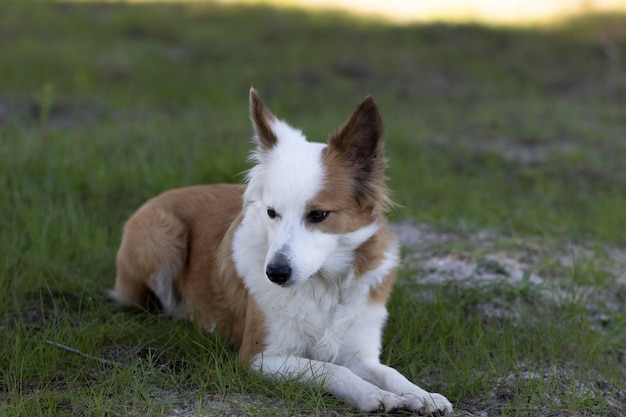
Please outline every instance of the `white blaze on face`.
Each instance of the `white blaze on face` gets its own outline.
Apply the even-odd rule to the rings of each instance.
[[[301,132],[278,120],[273,120],[270,126],[279,139],[277,145],[271,149],[255,155],[259,163],[250,172],[246,198],[254,208],[255,217],[262,219],[267,237],[267,250],[264,265],[265,270],[272,267],[282,267],[284,273],[287,263],[290,269],[290,278],[284,285],[291,285],[307,279],[318,271],[337,245],[337,237],[317,230],[306,223],[306,218],[311,208],[308,204],[323,186],[324,172],[322,161],[322,152],[326,144],[307,142]],[[271,218],[267,210],[272,211],[275,217]]]

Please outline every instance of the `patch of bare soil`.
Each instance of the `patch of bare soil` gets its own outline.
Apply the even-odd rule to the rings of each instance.
[[[582,242],[547,242],[537,238],[513,239],[489,232],[469,233],[451,233],[441,232],[428,225],[414,224],[408,220],[391,224],[401,243],[407,250],[403,260],[407,268],[414,270],[421,281],[435,284],[453,281],[467,285],[479,284],[491,281],[501,281],[516,286],[534,287],[548,301],[558,303],[574,297],[587,305],[592,313],[599,305],[613,312],[622,312],[626,307],[626,248]]]
[[[589,319],[600,331],[611,322],[614,313],[622,313],[626,308],[626,248],[622,248],[585,242],[547,242],[537,238],[512,239],[490,232],[470,233],[443,233],[430,226],[404,221],[390,225],[406,249],[403,259],[405,266],[411,270],[413,279],[436,285],[452,282],[467,286],[501,283],[515,287],[530,289],[546,303],[565,303],[575,301],[587,307]],[[576,379],[574,373],[566,367],[559,369],[530,369],[520,362],[516,372],[494,381],[494,389],[484,398],[464,402],[455,413],[459,416],[486,416],[507,414],[510,409],[515,389],[521,379],[530,383],[550,381],[556,385],[554,391],[543,393],[551,403],[558,405],[566,398],[584,393],[592,398],[605,392],[608,411],[601,414],[585,413],[584,416],[626,416],[626,389],[609,383],[600,375],[591,378],[596,386],[587,386]],[[485,317],[498,317],[517,318],[511,304],[491,297],[480,308]],[[556,413],[541,409],[531,410],[518,410],[524,415],[560,417],[573,416],[567,413]],[[626,358],[626,347],[618,354]],[[626,364],[622,370],[626,378]]]
[[[203,415],[204,416],[230,416],[234,417],[244,415],[250,415],[249,410],[262,409],[266,412],[274,411],[276,414],[280,414],[284,409],[284,403],[278,399],[269,398],[260,394],[230,395],[226,398],[220,395],[204,395],[200,401],[196,395],[196,399],[186,402],[180,402],[180,394],[175,392],[165,391],[158,391],[153,393],[153,396],[162,400],[168,400],[176,404],[172,409],[170,413],[170,417],[183,417]],[[202,414],[197,413],[202,409]]]
[[[492,154],[497,155],[506,161],[517,163],[523,166],[533,166],[549,162],[555,156],[564,156],[581,151],[581,146],[567,140],[545,142],[526,140],[509,137],[500,137],[487,141],[473,140],[471,146],[472,152],[479,155]],[[440,137],[433,137],[428,140],[429,145],[440,147],[448,147],[452,146],[451,139]]]

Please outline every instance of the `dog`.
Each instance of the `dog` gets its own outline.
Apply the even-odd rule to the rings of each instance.
[[[381,335],[387,316],[386,304],[391,292],[399,260],[399,244],[386,225],[385,214],[391,203],[385,183],[386,161],[383,144],[383,124],[377,104],[371,96],[366,97],[343,126],[329,136],[327,144],[308,142],[302,132],[275,117],[252,88],[249,95],[255,147],[250,159],[255,165],[248,171],[245,185],[202,185],[170,190],[148,201],[126,221],[117,258],[117,274],[111,296],[122,305],[146,307],[154,297],[165,312],[197,321],[209,331],[217,331],[237,349],[239,361],[271,379],[300,381],[323,389],[364,412],[410,411],[420,414],[452,414],[452,405],[444,396],[421,389],[394,369],[380,363]]]

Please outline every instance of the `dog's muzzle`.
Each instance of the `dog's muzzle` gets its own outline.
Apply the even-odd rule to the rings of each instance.
[[[270,281],[279,285],[284,286],[289,286],[288,282],[290,281],[292,273],[292,269],[288,260],[284,253],[277,253],[268,264],[266,268],[266,274]]]

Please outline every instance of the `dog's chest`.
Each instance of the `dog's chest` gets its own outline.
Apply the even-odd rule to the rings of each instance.
[[[367,305],[367,296],[359,286],[347,288],[340,288],[324,285],[320,283],[311,283],[311,285],[304,285],[297,289],[291,290],[280,288],[269,304],[265,304],[266,318],[268,326],[268,337],[266,341],[266,349],[276,353],[296,355],[329,362],[334,362],[341,352],[346,334],[362,314]]]

